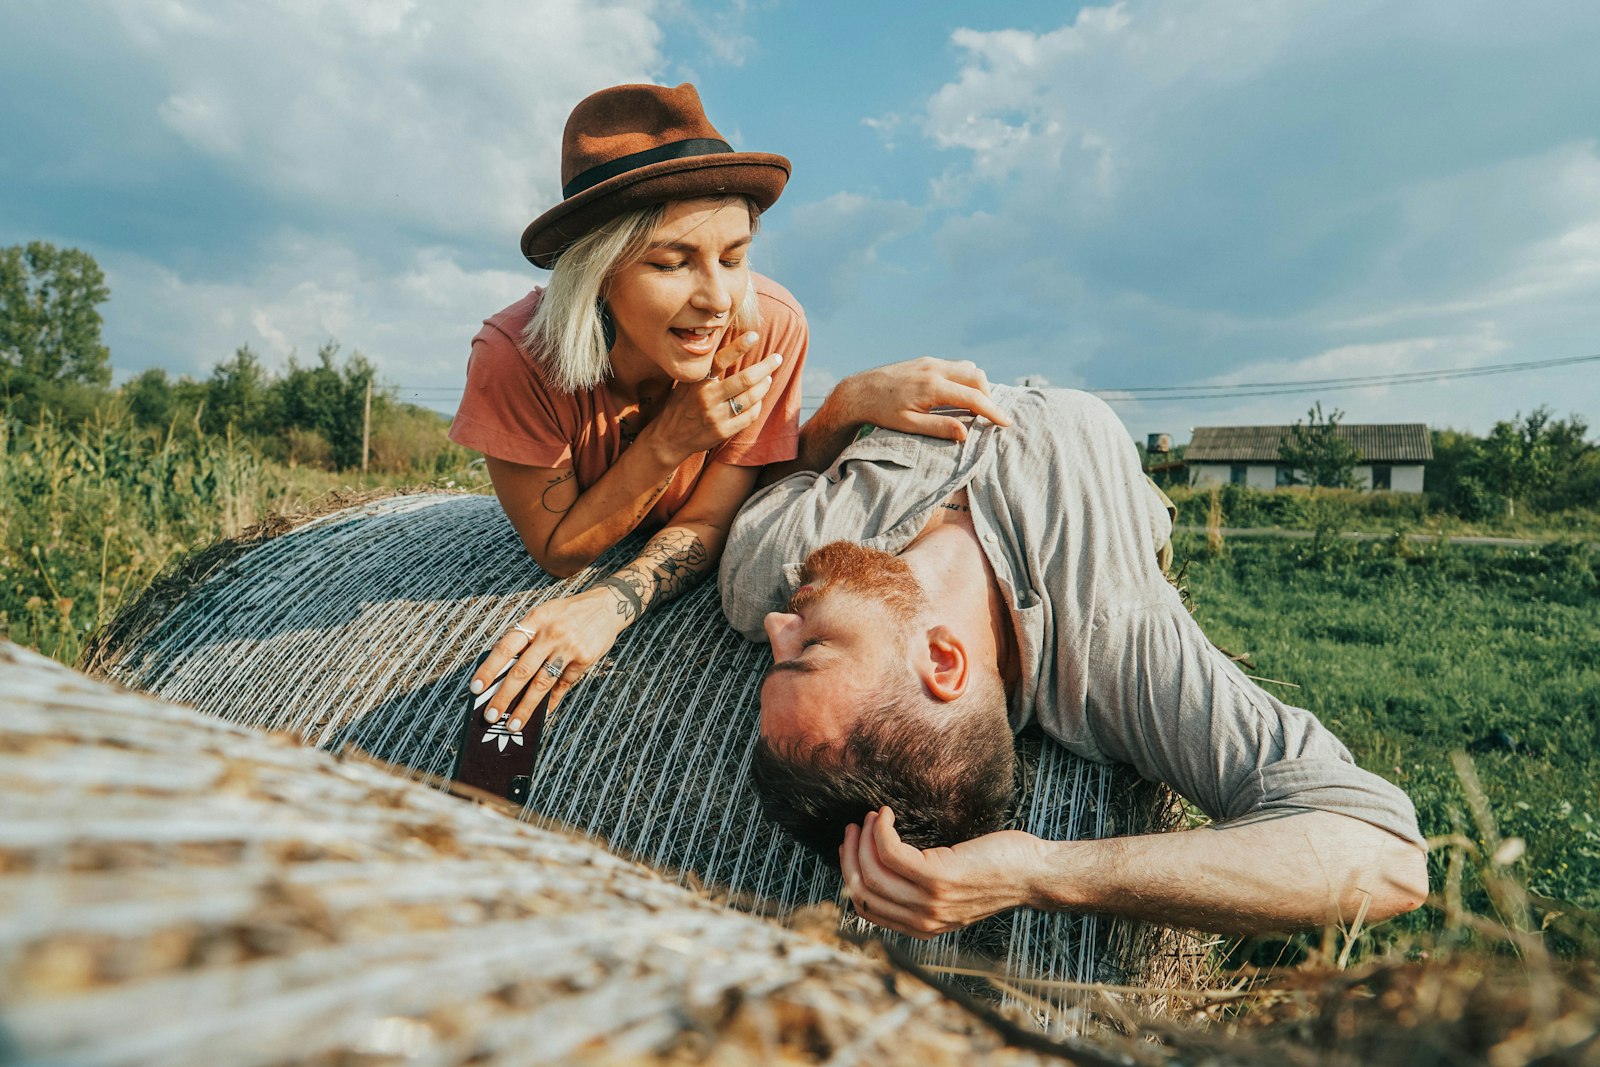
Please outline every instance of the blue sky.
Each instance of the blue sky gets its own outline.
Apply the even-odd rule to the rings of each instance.
[[[275,365],[330,338],[367,354],[402,393],[450,410],[477,322],[543,280],[516,252],[520,228],[557,198],[559,129],[584,94],[619,81],[696,82],[712,119],[737,147],[788,154],[796,171],[756,245],[757,264],[800,297],[813,326],[808,371],[814,390],[854,370],[921,353],[978,360],[998,382],[1030,377],[1092,389],[1248,383],[1452,369],[1600,354],[1600,4],[1581,2],[1508,5],[1459,0],[1130,0],[1101,7],[1035,2],[872,4],[785,0],[253,0],[7,0],[0,16],[0,245],[40,238],[89,250],[110,276],[106,334],[119,375],[158,365],[199,376],[244,343]],[[1318,398],[1353,421],[1413,421],[1476,430],[1545,402],[1600,424],[1600,362],[1544,371],[1354,391],[1116,404],[1134,435],[1218,424],[1291,421]]]

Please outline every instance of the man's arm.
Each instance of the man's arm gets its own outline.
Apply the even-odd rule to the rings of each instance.
[[[764,485],[800,471],[820,472],[832,464],[866,424],[949,440],[965,440],[967,428],[960,418],[933,411],[938,408],[958,408],[978,414],[1001,426],[1010,422],[989,397],[989,384],[983,371],[970,361],[953,361],[924,357],[858,373],[840,381],[801,429],[799,455],[795,460],[770,466],[761,477]]]
[[[1004,831],[947,848],[919,850],[899,840],[888,808],[868,815],[862,828],[849,827],[840,855],[846,887],[859,913],[874,923],[916,937],[933,937],[1017,906],[1111,914],[1216,932],[1249,933],[1313,927],[1330,923],[1377,922],[1417,908],[1427,895],[1426,859],[1420,847],[1389,832],[1347,816],[1318,811],[1172,833],[1052,843],[1019,831]]]

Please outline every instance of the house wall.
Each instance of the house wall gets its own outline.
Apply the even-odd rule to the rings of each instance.
[[[1189,465],[1189,482],[1190,486],[1207,487],[1214,485],[1225,485],[1230,483],[1232,464],[1209,464],[1201,463]],[[1276,487],[1276,466],[1269,464],[1247,464],[1246,469],[1246,485],[1251,488],[1270,491]]]
[[[1195,463],[1188,466],[1189,484],[1195,487],[1205,487],[1230,484],[1232,465],[1216,463]],[[1406,465],[1391,465],[1391,492],[1421,493],[1424,486],[1424,468],[1422,464]],[[1250,488],[1271,491],[1277,489],[1276,464],[1247,464],[1246,469],[1246,483]],[[1371,491],[1372,486],[1372,465],[1363,464],[1355,466],[1353,474],[1358,488]]]
[[[1397,465],[1393,467],[1392,478],[1392,490],[1396,492],[1421,493],[1424,489],[1424,465],[1418,464],[1403,466]]]
[[[1391,469],[1391,478],[1390,491],[1396,492],[1419,493],[1423,491],[1424,481],[1424,468],[1422,464],[1410,465],[1392,464]],[[1353,473],[1358,488],[1365,490],[1372,490],[1372,465],[1362,464],[1356,466]]]

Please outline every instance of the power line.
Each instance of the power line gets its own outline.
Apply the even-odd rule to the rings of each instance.
[[[1307,391],[1334,392],[1457,380],[1600,362],[1600,353],[1582,356],[1486,365],[1450,370],[1401,372],[1385,374],[1277,381],[1249,384],[1157,386],[1120,388],[1093,388],[1086,390],[1114,404],[1139,400],[1156,401],[1235,399],[1282,396]],[[464,394],[461,389],[444,386],[397,386],[397,391],[412,399],[437,402],[457,400]],[[823,394],[808,394],[807,398],[820,403]]]
[[[1334,391],[1452,380],[1551,368],[1600,361],[1600,354],[1546,360],[1496,364],[1450,370],[1402,372],[1387,374],[1240,384],[1212,385],[1197,384],[1157,387],[1133,387],[1122,389],[1091,389],[1087,391],[1113,399],[1133,400],[1141,399],[1179,400],[1283,395],[1307,390]]]

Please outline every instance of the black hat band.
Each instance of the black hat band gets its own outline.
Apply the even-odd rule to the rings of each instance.
[[[650,149],[620,157],[582,172],[563,186],[563,199],[568,199],[600,183],[627,172],[664,161],[695,156],[732,153],[733,149],[727,142],[713,138],[692,138],[666,144]]]

